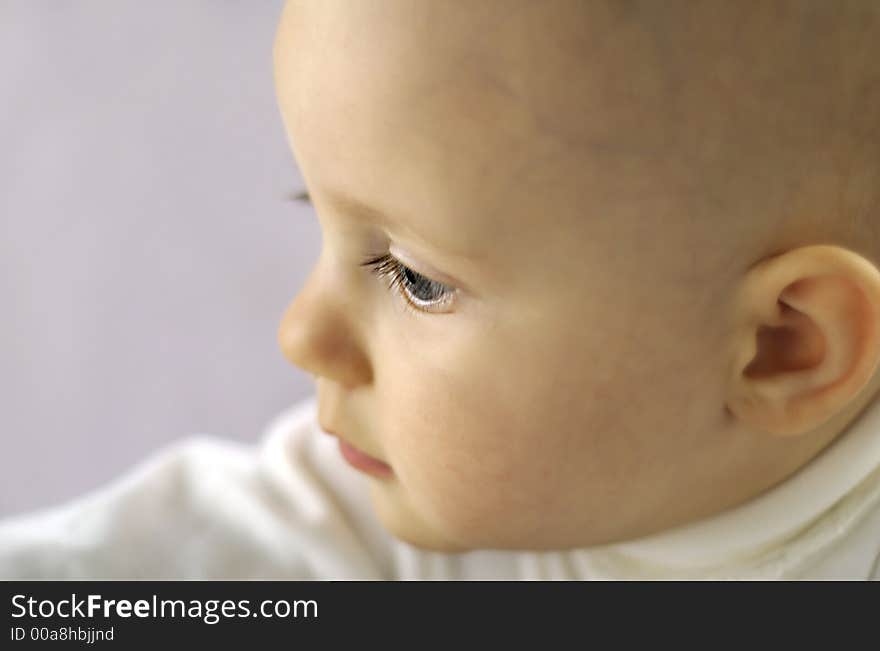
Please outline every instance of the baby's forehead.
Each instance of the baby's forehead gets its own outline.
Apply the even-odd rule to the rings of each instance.
[[[571,166],[570,157],[592,149],[602,161],[628,148],[619,142],[630,137],[636,122],[633,111],[613,106],[615,98],[590,81],[572,43],[592,32],[564,21],[564,12],[539,8],[545,3],[508,3],[506,14],[490,1],[481,12],[479,3],[345,3],[345,11],[332,12],[333,3],[309,5],[306,12],[291,14],[289,35],[279,32],[279,51],[288,65],[278,78],[281,101],[292,111],[296,145],[315,177],[362,177],[356,186],[381,187],[391,180],[406,180],[411,196],[427,189],[428,179],[450,190],[440,201],[453,202],[460,196],[479,202],[481,214],[491,212],[494,202],[531,183],[546,183],[532,177],[535,170],[558,177],[553,168]],[[459,214],[467,207],[447,205],[439,212]],[[409,177],[418,169],[427,178],[419,183]],[[643,137],[628,150],[645,147]]]

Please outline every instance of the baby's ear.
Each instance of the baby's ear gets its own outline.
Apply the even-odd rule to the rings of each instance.
[[[880,271],[868,260],[848,249],[831,245],[813,245],[794,249],[761,261],[749,270],[743,280],[736,303],[731,375],[729,380],[728,409],[751,427],[777,435],[798,435],[819,427],[851,403],[872,378],[880,360]]]

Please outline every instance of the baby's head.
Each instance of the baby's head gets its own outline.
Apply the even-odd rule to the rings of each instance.
[[[278,340],[289,360],[316,376],[320,423],[357,448],[389,464],[392,474],[370,477],[371,497],[379,518],[393,534],[418,546],[437,549],[583,547],[636,538],[724,510],[758,495],[802,467],[834,440],[875,395],[880,350],[880,245],[872,220],[880,219],[880,16],[876,2],[452,2],[295,0],[283,10],[274,49],[277,92],[287,134],[321,224],[324,239],[320,259],[281,323]]]

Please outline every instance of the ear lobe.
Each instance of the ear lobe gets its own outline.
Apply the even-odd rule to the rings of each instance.
[[[845,408],[870,381],[880,362],[880,271],[865,258],[847,249],[830,245],[813,245],[792,250],[763,261],[748,271],[742,285],[737,307],[738,328],[735,339],[728,408],[736,416],[756,429],[778,435],[795,435],[814,430]]]

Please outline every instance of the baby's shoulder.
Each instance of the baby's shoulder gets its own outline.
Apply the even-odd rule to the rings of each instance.
[[[314,402],[310,400],[294,406],[272,420],[262,437],[249,444],[207,435],[189,436],[160,450],[123,475],[95,491],[67,503],[0,523],[0,578],[380,578],[382,571],[374,541],[363,524],[362,493],[345,472],[334,464],[314,420]]]

